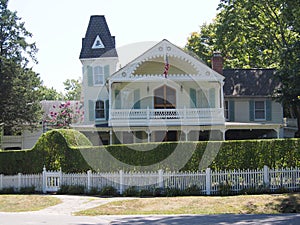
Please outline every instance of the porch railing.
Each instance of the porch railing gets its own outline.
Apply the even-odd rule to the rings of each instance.
[[[180,125],[185,124],[189,125],[191,124],[195,125],[210,124],[220,124],[224,123],[224,116],[223,109],[219,108],[195,108],[173,109],[152,109],[149,108],[145,109],[110,109],[110,117],[109,121],[111,125],[128,124],[134,125],[135,122],[138,125],[146,125],[151,122],[152,125],[156,123],[161,123],[163,119],[165,124]]]

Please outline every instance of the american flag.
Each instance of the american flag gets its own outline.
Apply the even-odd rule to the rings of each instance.
[[[168,73],[170,65],[169,66],[168,57],[166,54],[165,60],[165,64],[164,71],[163,75],[164,73],[165,78],[167,78]]]

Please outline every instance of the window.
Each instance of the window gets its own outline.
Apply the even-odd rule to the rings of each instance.
[[[254,115],[255,120],[265,120],[266,118],[265,102],[266,101],[255,101],[254,104]]]
[[[224,115],[226,120],[228,121],[229,119],[229,102],[227,101],[225,101],[224,108]]]
[[[205,90],[201,89],[197,91],[197,104],[198,108],[215,108],[216,104],[215,89],[216,88],[210,88]]]
[[[96,119],[104,119],[105,117],[105,106],[104,101],[98,100],[97,102],[96,100],[95,109],[95,115]]]
[[[97,67],[94,67],[93,73],[94,77],[94,84],[97,85],[103,85],[104,83],[104,78],[103,67],[99,66],[95,66]]]

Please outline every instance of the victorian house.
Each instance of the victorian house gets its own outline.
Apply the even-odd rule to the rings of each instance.
[[[112,36],[104,16],[91,16],[85,36],[82,40],[82,47],[79,58],[82,64],[83,90],[84,109],[85,113],[84,124],[76,127],[90,138],[94,144],[109,144],[147,142],[176,141],[218,140],[231,139],[266,138],[282,137],[281,129],[283,116],[281,105],[273,101],[270,94],[278,84],[272,81],[272,70],[222,70],[222,58],[218,54],[212,57],[213,68],[208,67],[204,62],[164,39],[123,67],[117,70],[118,57],[114,36]]]

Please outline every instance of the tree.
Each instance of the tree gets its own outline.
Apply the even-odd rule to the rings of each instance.
[[[21,131],[25,125],[34,128],[41,115],[41,110],[39,102],[39,89],[41,82],[39,75],[35,73],[32,69],[28,67],[29,62],[37,63],[35,56],[37,49],[34,43],[29,43],[27,42],[33,35],[25,29],[24,24],[16,14],[8,9],[8,0],[0,0],[0,124],[4,123],[4,132],[7,134],[11,134]]]
[[[189,49],[209,49],[210,51],[217,50],[221,51],[225,60],[224,64],[225,68],[276,68],[278,72],[276,77],[282,82],[282,88],[277,92],[275,97],[285,105],[291,105],[298,120],[298,135],[300,135],[300,113],[298,96],[300,95],[299,88],[299,54],[299,38],[300,40],[299,30],[300,2],[292,0],[221,0],[219,6],[219,12],[215,20],[210,27],[211,35],[205,39],[209,41],[203,43],[201,38],[208,32],[202,26],[199,35],[200,39],[198,42],[193,39],[195,35],[191,37],[186,47]],[[192,46],[195,44],[205,45],[207,46]]]
[[[40,88],[40,100],[60,100],[64,99],[63,94],[58,92],[57,91],[57,90],[52,87],[50,88],[46,87],[48,86],[42,85]]]
[[[65,87],[66,88],[64,88],[66,92],[65,97],[66,100],[80,100],[81,96],[81,84],[80,79],[74,80],[76,79],[68,79],[63,83]]]

